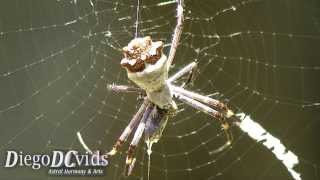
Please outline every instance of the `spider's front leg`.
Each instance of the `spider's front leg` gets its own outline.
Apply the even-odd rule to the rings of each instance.
[[[206,96],[190,91],[187,90],[181,87],[176,87],[178,86],[171,85],[170,87],[173,92],[177,94],[180,94],[195,100],[205,104],[218,111],[222,113],[224,117],[229,118],[233,116],[234,116],[234,112],[227,107],[227,105],[218,100],[210,98],[211,97]]]
[[[214,150],[210,153],[217,153],[222,151],[229,146],[230,146],[233,140],[233,138],[232,134],[230,130],[230,126],[226,119],[227,119],[224,114],[192,98],[186,96],[182,94],[175,92],[174,91],[174,96],[178,99],[186,104],[187,104],[194,108],[211,116],[214,118],[219,120],[224,131],[227,139],[227,142],[223,145],[215,150]]]
[[[154,104],[150,103],[149,103],[145,110],[143,114],[143,116],[137,128],[128,150],[127,153],[125,169],[125,173],[124,171],[125,176],[129,176],[131,174],[134,167],[136,161],[135,156],[134,158],[136,148],[138,144],[139,143],[146,126],[146,123],[154,107]]]
[[[150,104],[149,100],[145,98],[144,102],[143,103],[140,107],[136,114],[133,117],[131,121],[130,121],[128,125],[124,130],[119,138],[113,146],[112,150],[107,153],[110,156],[112,156],[116,154],[133,130],[135,128],[139,125],[138,124],[141,120],[146,111],[147,108]]]

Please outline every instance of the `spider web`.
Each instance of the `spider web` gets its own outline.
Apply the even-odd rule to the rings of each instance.
[[[76,132],[80,130],[88,145],[93,149],[109,150],[137,109],[139,102],[134,94],[115,94],[107,90],[107,83],[130,84],[123,69],[119,65],[122,55],[119,49],[126,45],[134,36],[134,26],[136,10],[136,1],[121,0],[73,1],[66,0],[48,1],[15,1],[2,2],[0,20],[0,82],[1,86],[0,101],[0,150],[1,154],[10,149],[32,153],[43,153],[58,149],[82,149],[76,137]],[[277,137],[292,151],[299,157],[300,162],[297,170],[301,173],[302,179],[319,179],[319,148],[317,144],[320,97],[319,96],[320,54],[318,49],[320,40],[319,2],[312,0],[306,1],[290,0],[207,0],[197,1],[186,0],[185,5],[185,22],[182,37],[171,73],[175,72],[185,65],[195,60],[200,63],[196,79],[188,89],[222,100],[235,110],[249,115],[271,133]],[[179,104],[180,111],[176,117],[170,120],[160,142],[154,145],[151,160],[151,179],[291,179],[290,175],[280,161],[268,150],[251,139],[237,127],[231,128],[235,139],[231,148],[218,154],[209,153],[226,141],[218,122],[186,106]],[[140,36],[151,35],[153,39],[161,40],[167,43],[165,53],[169,50],[172,33],[175,25],[176,4],[171,1],[144,1],[141,6],[139,28]],[[47,175],[45,169],[37,171],[22,167],[11,169],[0,169],[1,177],[9,179],[54,179]],[[105,177],[91,179],[123,179],[122,173],[125,161],[126,145],[122,153],[112,158]],[[134,173],[129,179],[147,179],[147,159],[145,145],[141,143],[137,153],[137,161]]]

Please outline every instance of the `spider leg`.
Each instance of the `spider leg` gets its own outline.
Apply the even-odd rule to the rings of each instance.
[[[143,103],[140,107],[136,114],[133,117],[127,126],[124,130],[119,138],[113,146],[112,150],[107,153],[107,155],[112,156],[116,154],[131,133],[134,128],[137,127],[138,124],[143,116],[144,112],[145,112],[147,107],[150,103],[148,99],[146,97]]]
[[[108,84],[107,86],[108,90],[109,90],[119,93],[138,93],[145,94],[145,91],[143,89],[135,87],[124,85]]]
[[[142,89],[138,87],[135,87],[124,85],[108,84],[108,90],[115,91],[113,92],[120,93],[137,93],[138,95],[137,100],[141,101],[142,100],[143,100],[146,95],[146,92]]]
[[[182,85],[179,87],[184,87],[190,84],[192,84],[195,79],[195,76],[196,72],[195,74],[197,66],[195,66],[190,72],[189,70],[188,76],[186,80],[187,81],[184,81]]]
[[[211,98],[207,96],[202,95],[191,91],[189,91],[181,87],[171,85],[171,90],[175,93],[177,93],[185,96],[198,101],[202,103],[206,104],[220,112],[222,112],[225,117],[228,118],[232,117],[234,114],[226,105],[218,100]]]
[[[135,153],[135,150],[140,140],[145,129],[147,119],[148,119],[150,114],[154,107],[154,105],[150,103],[149,103],[145,110],[143,114],[143,116],[138,126],[130,145],[129,144],[129,148],[127,152],[126,162],[125,169],[125,176],[129,176],[131,174],[135,164],[136,158],[134,157]]]
[[[186,74],[191,72],[197,67],[197,63],[195,62],[193,62],[189,64],[180,70],[168,79],[167,81],[170,85],[173,81],[174,82]]]
[[[230,131],[230,126],[226,120],[223,114],[200,102],[184,95],[179,93],[174,93],[174,96],[178,99],[186,104],[187,104],[194,108],[211,116],[214,118],[219,120],[224,131],[227,139],[227,142],[216,150],[212,151],[212,153],[217,153],[223,150],[229,146],[230,146],[233,140],[233,137],[231,132]]]
[[[175,28],[174,33],[171,44],[171,49],[170,47],[169,55],[167,60],[169,65],[168,68],[169,69],[172,63],[178,46],[182,31],[183,27],[184,16],[183,12],[184,10],[183,8],[184,4],[184,0],[177,0],[178,5],[177,6],[177,23]]]

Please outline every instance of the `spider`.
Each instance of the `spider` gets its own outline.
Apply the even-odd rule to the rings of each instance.
[[[109,90],[117,92],[136,92],[144,95],[144,99],[142,104],[114,145],[111,151],[106,154],[109,156],[113,156],[119,151],[121,147],[126,141],[131,133],[135,130],[133,137],[128,149],[126,158],[124,174],[127,176],[131,175],[135,162],[135,150],[143,134],[145,138],[145,142],[149,145],[158,142],[161,137],[168,120],[176,114],[178,108],[174,100],[177,100],[211,116],[215,119],[219,120],[226,136],[227,142],[214,152],[220,152],[231,144],[233,139],[228,120],[235,115],[226,105],[218,100],[184,89],[185,85],[191,81],[194,71],[197,66],[197,62],[192,62],[170,77],[168,77],[169,71],[174,58],[182,31],[184,18],[183,11],[183,0],[177,0],[177,23],[174,31],[171,45],[168,57],[163,53],[164,42],[160,41],[152,41],[151,36],[141,37],[137,37],[130,41],[122,50],[124,56],[120,64],[126,70],[128,78],[135,83],[138,87],[134,87],[123,85],[118,85],[112,84],[107,86]],[[180,86],[174,84],[177,80],[189,73],[188,81]],[[90,150],[84,143],[79,133],[80,141],[84,148]]]

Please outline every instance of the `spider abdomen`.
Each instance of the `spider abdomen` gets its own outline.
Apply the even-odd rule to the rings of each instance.
[[[136,84],[141,88],[145,90],[149,100],[158,106],[163,109],[167,109],[171,107],[172,101],[172,94],[168,85],[166,81],[168,78],[168,70],[167,59],[165,55],[162,55],[160,59],[154,64],[147,64],[145,69],[141,72],[133,72],[127,71],[128,75],[128,78]]]
[[[171,90],[170,90],[168,85],[166,84],[164,84],[161,88],[160,90],[154,91],[146,91],[148,99],[162,109],[169,109],[171,108],[173,103]]]
[[[168,78],[167,65],[167,59],[165,55],[162,55],[162,56],[157,63],[153,64],[146,64],[146,68],[141,72],[132,72],[128,71],[128,78],[135,83],[141,88],[145,90],[146,91],[155,91],[159,90],[164,86],[165,82]]]

